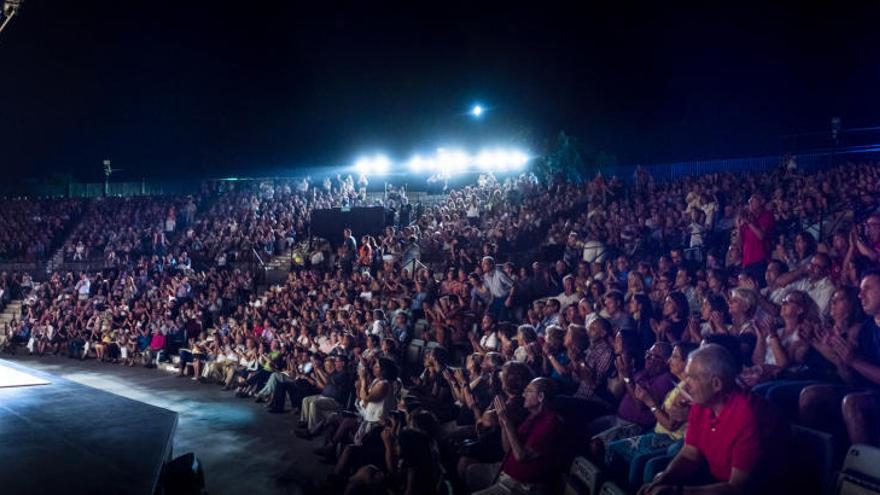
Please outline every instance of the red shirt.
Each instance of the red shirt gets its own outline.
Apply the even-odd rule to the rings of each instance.
[[[524,449],[539,454],[536,458],[524,461],[517,461],[512,451],[508,452],[502,467],[503,472],[520,482],[532,484],[541,484],[550,482],[556,479],[561,469],[556,454],[562,451],[561,422],[553,411],[545,409],[536,415],[525,419],[517,429],[516,435]]]
[[[759,397],[737,389],[727,400],[717,418],[711,408],[694,403],[689,412],[685,443],[698,449],[705,458],[711,475],[718,481],[728,481],[733,468],[751,472],[756,468],[760,457],[767,453],[769,446],[766,440],[769,432],[765,428],[769,413]]]
[[[753,223],[764,232],[764,240],[759,238],[748,224],[743,224],[740,228],[740,237],[742,240],[742,264],[745,266],[768,259],[771,252],[771,236],[774,225],[773,215],[769,211],[764,210]]]

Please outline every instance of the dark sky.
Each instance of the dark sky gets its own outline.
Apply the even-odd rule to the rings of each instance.
[[[841,115],[845,127],[880,125],[880,38],[876,34],[877,9],[871,6],[829,6],[823,9],[682,7],[656,2],[622,11],[590,6],[557,6],[541,3],[528,10],[480,9],[464,3],[442,12],[427,5],[309,12],[297,1],[178,2],[27,0],[20,14],[0,36],[0,162],[8,177],[57,172],[97,180],[103,157],[125,170],[118,178],[247,175],[289,171],[302,166],[348,164],[361,152],[382,150],[399,159],[439,145],[514,142],[537,151],[561,129],[630,163],[740,156],[780,151],[779,134],[828,129],[831,116]],[[475,123],[464,114],[475,100],[492,108],[484,121]]]

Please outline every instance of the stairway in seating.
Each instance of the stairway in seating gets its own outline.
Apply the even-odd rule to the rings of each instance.
[[[286,272],[290,270],[291,264],[292,249],[288,249],[279,254],[273,256],[266,261],[266,270],[280,270]]]
[[[291,260],[294,249],[289,249],[264,260],[265,266],[265,276],[259,286],[267,288],[276,285],[282,285],[286,282],[288,274],[291,268],[292,264]]]
[[[55,269],[63,264],[64,258],[64,246],[67,242],[65,239],[65,243],[62,244],[49,260],[46,265],[46,274],[52,274]]]
[[[46,274],[51,275],[57,269],[63,266],[64,262],[64,249],[74,236],[80,229],[82,223],[96,207],[96,201],[90,200],[83,208],[82,212],[76,220],[74,224],[69,227],[66,234],[60,244],[58,248],[46,264]]]
[[[4,330],[6,324],[11,322],[15,318],[20,320],[21,316],[22,300],[13,300],[4,307],[2,313],[0,313],[0,331]]]

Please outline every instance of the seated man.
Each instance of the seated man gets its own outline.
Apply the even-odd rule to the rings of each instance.
[[[347,359],[343,354],[334,358],[328,356],[328,359],[333,361],[333,370],[328,376],[320,394],[307,396],[302,399],[300,426],[304,428],[305,437],[310,437],[319,433],[328,415],[344,408],[353,391],[354,377],[347,369]]]
[[[561,422],[551,407],[555,394],[555,383],[547,378],[536,378],[526,388],[524,394],[524,406],[528,411],[528,416],[518,427],[514,427],[512,421],[508,416],[506,403],[496,396],[494,406],[502,432],[502,441],[506,454],[499,477],[494,485],[475,493],[475,495],[488,495],[518,493],[551,493],[553,483],[558,481],[561,471],[561,455],[564,450],[561,446],[563,435]]]
[[[681,494],[770,493],[767,475],[774,471],[772,461],[783,458],[773,448],[785,445],[788,429],[776,421],[777,417],[760,398],[743,391],[736,386],[736,377],[739,370],[729,352],[719,345],[709,344],[691,354],[685,370],[687,389],[694,400],[688,418],[688,427],[685,437],[685,444],[663,473],[658,475],[652,483],[642,486],[638,495]]]
[[[778,276],[775,280],[775,287],[784,287],[786,293],[794,290],[805,291],[818,305],[820,315],[827,315],[830,307],[830,300],[835,288],[831,278],[831,260],[826,253],[817,253],[811,257],[809,264],[803,267]]]

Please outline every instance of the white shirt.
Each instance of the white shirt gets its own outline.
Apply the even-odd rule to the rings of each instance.
[[[496,332],[493,332],[488,335],[485,335],[481,337],[479,342],[481,347],[488,350],[497,351],[499,348],[499,341]]]
[[[836,288],[829,277],[825,277],[813,283],[807,278],[800,279],[786,286],[787,292],[794,290],[799,290],[807,293],[814,301],[818,306],[820,315],[825,315],[829,312],[831,296]]]
[[[82,279],[77,285],[77,289],[79,294],[82,295],[88,295],[90,291],[90,281],[87,279]]]
[[[581,297],[575,292],[570,295],[568,295],[564,292],[555,297],[560,303],[560,311],[564,311],[570,305],[578,303]]]

